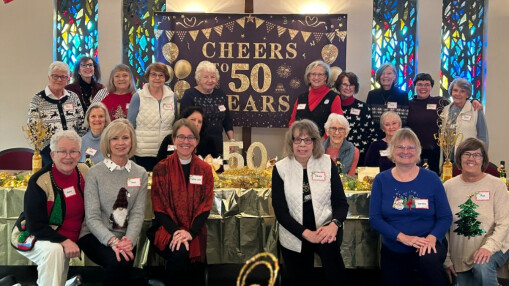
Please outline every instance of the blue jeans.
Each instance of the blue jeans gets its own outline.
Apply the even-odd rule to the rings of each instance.
[[[497,273],[497,268],[501,267],[509,258],[509,250],[504,253],[501,251],[494,253],[490,258],[489,262],[483,264],[479,264],[475,263],[472,269],[468,271],[462,272],[457,272],[457,286],[481,286],[498,286]]]

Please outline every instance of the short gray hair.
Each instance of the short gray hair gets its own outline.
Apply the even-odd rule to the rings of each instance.
[[[389,63],[384,63],[386,64],[381,65],[379,69],[376,71],[375,75],[376,83],[377,81],[380,85],[380,79],[382,74],[387,68],[391,68],[393,71],[395,75],[395,77],[394,81],[392,85],[393,87],[398,81],[398,74],[395,66]]]
[[[346,131],[346,134],[347,136],[350,130],[350,126],[348,120],[342,115],[334,113],[331,113],[328,117],[328,118],[325,124],[324,125],[325,130],[328,130],[331,125],[335,123],[338,123],[344,127],[345,127]]]
[[[384,123],[387,118],[392,117],[396,118],[399,122],[401,128],[402,126],[402,122],[401,118],[398,113],[397,113],[393,111],[387,111],[383,113],[380,118],[380,127],[383,132],[384,130]]]
[[[81,137],[73,130],[60,130],[53,134],[50,140],[50,150],[52,151],[56,151],[57,146],[60,140],[64,138],[76,142],[79,148],[80,151],[81,149]]]
[[[108,126],[109,123],[110,125],[111,119],[109,113],[105,105],[101,102],[96,102],[94,103],[93,103],[89,106],[85,115],[85,120],[84,125],[87,129],[88,128],[90,127],[89,118],[90,114],[93,109],[98,109],[98,108],[103,110],[105,114],[105,125],[104,127]]]
[[[63,71],[67,72],[67,75],[70,76],[70,70],[69,66],[65,63],[60,61],[56,61],[52,63],[51,63],[48,69],[48,76],[52,76],[50,75],[56,70]]]
[[[328,83],[331,72],[330,67],[328,64],[323,61],[319,60],[316,60],[309,64],[306,68],[304,76],[304,81],[306,85],[309,85],[310,84],[309,79],[312,69],[318,66],[322,67],[325,71],[326,77],[325,84],[327,84]]]
[[[466,90],[468,95],[467,99],[471,97],[472,95],[472,85],[467,79],[463,78],[457,78],[453,80],[449,86],[448,92],[450,97],[455,84],[456,85],[461,89]]]
[[[199,81],[203,71],[208,72],[215,73],[217,82],[219,85],[219,81],[220,77],[219,72],[215,64],[214,64],[209,61],[201,61],[196,68],[195,77],[195,78],[197,85]]]
[[[394,148],[400,143],[405,140],[406,140],[410,141],[414,143],[416,148],[416,155],[417,159],[416,164],[420,161],[420,157],[422,149],[420,142],[416,134],[409,128],[402,128],[398,130],[397,130],[393,137],[392,137],[390,142],[388,145],[388,158],[392,160],[394,163],[394,158],[393,154],[394,152]]]

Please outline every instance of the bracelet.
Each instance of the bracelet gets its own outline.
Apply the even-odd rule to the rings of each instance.
[[[108,246],[112,247],[116,245],[117,243],[118,245],[119,239],[116,237],[115,236],[112,240],[111,238],[108,244]]]

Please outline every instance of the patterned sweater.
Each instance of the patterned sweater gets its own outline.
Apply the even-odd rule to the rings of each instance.
[[[359,150],[359,161],[362,165],[364,158],[370,144],[377,139],[375,132],[379,128],[375,125],[373,116],[371,110],[366,103],[356,99],[352,96],[352,97],[345,99],[341,101],[343,113],[345,117],[348,121],[351,129],[348,135],[347,140],[354,144]]]

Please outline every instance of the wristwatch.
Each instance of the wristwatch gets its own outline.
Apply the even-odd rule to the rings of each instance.
[[[342,228],[343,227],[343,223],[336,219],[332,219],[331,223],[332,222],[336,224],[338,228]]]

